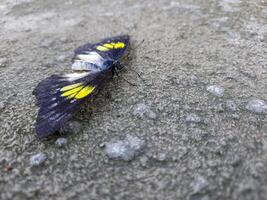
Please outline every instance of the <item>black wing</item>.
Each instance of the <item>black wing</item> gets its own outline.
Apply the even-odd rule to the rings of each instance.
[[[89,97],[96,93],[102,83],[104,83],[107,78],[111,76],[111,70],[106,70],[106,71],[90,73],[89,72],[79,73],[74,73],[61,76],[57,75],[53,75],[44,80],[38,84],[34,91],[34,95],[36,96],[37,100],[37,104],[40,108],[38,114],[36,125],[36,131],[39,138],[42,138],[52,134],[56,131],[69,119],[70,119],[75,109]]]
[[[110,67],[108,60],[109,61],[115,61],[121,58],[129,45],[129,36],[127,35],[121,35],[123,36],[110,37],[112,38],[107,38],[98,43],[92,44],[89,43],[77,48],[75,51],[75,55],[73,59],[72,69],[75,70],[82,70],[99,71],[107,68]]]
[[[53,75],[39,83],[37,87],[35,88],[34,93],[37,99],[37,103],[40,108],[38,114],[36,127],[37,135],[42,138],[54,133],[56,131],[71,117],[75,109],[89,97],[93,95],[104,82],[112,76],[112,71],[110,69],[114,61],[118,60],[122,56],[129,45],[129,36],[125,35],[105,39],[99,43],[93,44],[87,44],[76,49],[72,67],[73,70],[82,70],[87,72],[79,73],[74,73],[61,76],[62,75]]]

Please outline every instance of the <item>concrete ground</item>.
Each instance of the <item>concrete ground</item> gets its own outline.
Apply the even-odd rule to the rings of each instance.
[[[42,199],[91,199],[187,199],[191,200],[234,199],[250,200],[267,199],[267,105],[267,54],[266,50],[267,28],[267,2],[263,0],[160,0],[154,1],[136,0],[90,0],[45,0],[1,0],[0,5],[0,185],[0,199],[7,200]],[[73,49],[87,42],[96,42],[103,38],[120,34],[130,34],[132,43],[132,47],[124,61],[127,70],[120,75],[138,86],[131,86],[121,77],[115,77],[101,92],[92,104],[86,104],[76,113],[67,130],[72,133],[62,135],[68,142],[61,147],[55,141],[60,136],[56,135],[43,141],[37,140],[34,127],[37,111],[32,91],[38,82],[52,74],[69,72]],[[125,159],[124,154],[114,159],[105,146],[125,143],[125,137],[134,137],[142,147]],[[36,166],[32,166],[31,157],[41,152],[47,157]],[[143,81],[132,70],[141,74]]]

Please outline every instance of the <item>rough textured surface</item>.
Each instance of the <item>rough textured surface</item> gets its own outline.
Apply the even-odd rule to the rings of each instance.
[[[267,62],[266,58],[267,10],[267,2],[260,0],[161,0],[155,1],[133,0],[74,0],[35,0],[1,0],[0,9],[0,56],[1,60],[0,75],[0,101],[2,105],[0,111],[0,199],[10,200],[39,199],[43,200],[58,199],[189,199],[232,199],[261,200],[267,198],[267,132],[267,122],[266,115],[259,115],[246,109],[247,102],[252,99],[260,99],[267,103]],[[102,91],[92,104],[85,104],[75,116],[74,120],[78,121],[82,129],[75,133],[67,135],[68,143],[65,148],[58,148],[55,142],[57,135],[41,142],[36,139],[34,126],[37,110],[32,91],[39,81],[52,74],[69,72],[71,57],[65,56],[72,54],[74,48],[87,42],[93,42],[105,37],[123,33],[130,34],[132,41],[132,48],[129,55],[124,61],[127,69],[133,69],[142,75],[144,82],[131,70],[125,71],[120,75],[139,86],[131,86],[120,77],[115,77]],[[147,147],[146,152],[130,162],[109,160],[100,144],[133,133],[138,137],[145,139]],[[138,103],[149,105],[157,115],[156,119],[134,117],[132,112]],[[45,153],[48,158],[42,165],[35,168],[29,167],[29,158],[39,152]],[[220,85],[226,90],[223,97],[212,96],[206,89],[208,85]],[[192,126],[185,123],[185,115],[194,113],[201,117],[201,123],[196,123]],[[236,103],[238,110],[228,103],[229,98]]]
[[[68,141],[66,138],[60,137],[61,138],[57,138],[57,141],[56,139],[55,143],[58,147],[62,147],[66,145],[67,145]]]
[[[224,88],[220,86],[216,85],[210,85],[212,86],[207,86],[207,91],[214,95],[215,96],[219,97],[223,97],[224,93]]]
[[[128,135],[123,139],[114,139],[110,141],[105,144],[105,151],[108,157],[112,159],[120,160],[129,161],[133,160],[135,156],[139,155],[141,152],[145,147],[145,141],[135,136]]]
[[[151,107],[145,104],[141,103],[140,103],[136,105],[135,106],[133,111],[133,115],[142,119],[148,118],[153,119],[157,118],[156,117],[156,113],[152,111]]]
[[[252,113],[263,114],[267,114],[267,105],[263,100],[257,99],[253,99],[249,101],[246,106],[246,109],[252,112]]]
[[[44,153],[40,152],[42,153],[39,153],[35,155],[33,155],[30,159],[30,165],[33,166],[38,166],[43,164],[47,158],[47,157]]]

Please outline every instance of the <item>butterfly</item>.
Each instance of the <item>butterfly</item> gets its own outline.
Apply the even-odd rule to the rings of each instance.
[[[58,131],[72,116],[74,111],[89,98],[93,97],[98,92],[102,85],[121,69],[123,67],[120,63],[120,59],[124,54],[130,43],[130,39],[128,35],[114,36],[116,37],[107,38],[95,44],[88,43],[74,50],[74,56],[72,60],[72,73],[61,75],[53,75],[45,79],[39,83],[33,92],[37,100],[37,105],[39,108],[36,124],[36,133],[39,138],[44,138]]]

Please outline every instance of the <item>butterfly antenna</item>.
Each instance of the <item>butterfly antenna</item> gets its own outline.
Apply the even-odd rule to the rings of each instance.
[[[117,65],[121,71],[123,68],[125,71],[129,71],[127,70],[135,72],[142,81],[144,82],[146,81],[142,78],[141,74],[140,74],[136,71],[130,68],[129,69],[124,67],[125,66],[120,63],[117,63]],[[115,72],[117,73],[116,76],[118,73],[118,71]]]
[[[129,69],[131,71],[135,72],[142,81],[145,82],[145,81],[138,72],[132,69]],[[140,46],[142,45],[140,44],[144,44],[142,43],[146,40],[144,39],[138,43],[137,46],[136,46],[132,49],[135,50]],[[127,70],[128,70],[128,69],[124,68]]]
[[[117,63],[119,67],[119,69],[125,69],[126,71],[129,70],[135,72],[142,81],[145,82],[145,81],[138,72],[132,69],[128,69],[124,67],[121,63]],[[128,80],[121,76],[119,76],[119,74],[117,70],[115,70],[114,73],[119,77],[120,77],[130,85],[133,86],[137,86],[137,85],[130,82]],[[145,40],[143,39],[142,41],[137,44],[137,46],[133,47],[133,50],[136,50]],[[126,55],[127,58],[129,55]]]
[[[127,72],[127,70],[135,72],[142,81],[144,82],[146,81],[142,78],[141,74],[140,74],[136,71],[134,69],[128,68],[130,69],[125,68],[126,70]]]
[[[130,82],[122,76],[120,76],[117,69],[115,67],[114,74],[115,74],[119,77],[123,79],[125,81],[130,85],[133,86],[137,86],[137,85]]]
[[[126,79],[122,76],[119,76],[130,85],[133,86],[137,86],[137,85],[132,83]]]
[[[142,44],[144,44],[142,43],[146,40],[144,39],[138,43],[134,48],[133,46],[133,50],[135,50]]]

